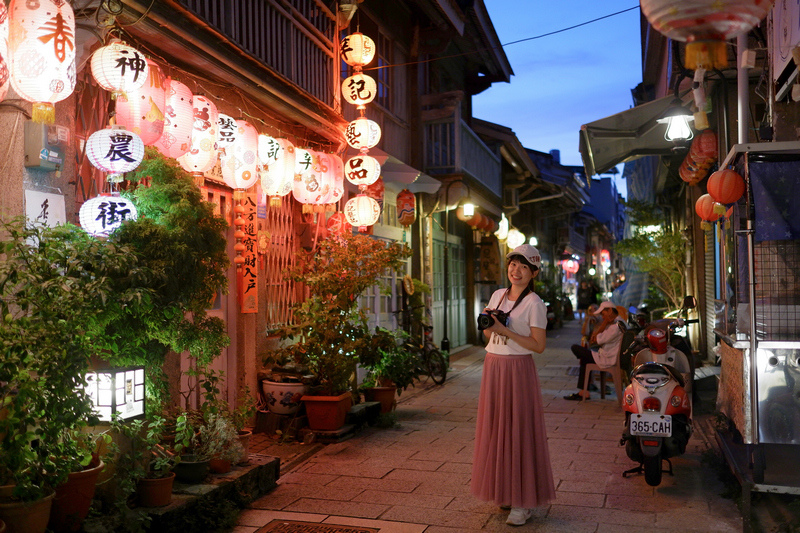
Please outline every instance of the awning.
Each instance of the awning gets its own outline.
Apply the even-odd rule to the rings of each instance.
[[[381,166],[381,175],[387,188],[398,190],[407,189],[416,194],[421,192],[431,194],[435,194],[441,185],[440,181],[408,165],[391,155],[377,148],[371,148],[368,154],[377,160]],[[356,151],[349,148],[345,155],[345,159],[357,155]]]
[[[675,100],[675,96],[668,96],[635,107],[596,121],[581,126],[579,146],[587,177],[606,172],[618,164],[647,155],[671,155],[674,144],[664,138],[664,125],[656,123]]]

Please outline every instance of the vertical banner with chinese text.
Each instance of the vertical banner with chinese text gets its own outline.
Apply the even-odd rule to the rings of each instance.
[[[258,309],[257,270],[257,234],[256,203],[255,194],[245,194],[243,198],[244,211],[242,215],[245,222],[242,228],[244,235],[242,242],[244,249],[242,253],[244,260],[240,274],[239,284],[241,313],[257,313]]]

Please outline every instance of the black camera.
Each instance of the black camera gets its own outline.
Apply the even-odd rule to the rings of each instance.
[[[477,318],[478,330],[481,331],[490,327],[497,321],[507,327],[509,318],[508,314],[500,310],[492,310],[487,312],[479,314]]]

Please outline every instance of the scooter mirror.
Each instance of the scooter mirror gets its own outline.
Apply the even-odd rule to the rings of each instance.
[[[689,295],[684,298],[683,304],[683,308],[686,309],[692,309],[696,308],[697,304],[696,298],[692,295]]]

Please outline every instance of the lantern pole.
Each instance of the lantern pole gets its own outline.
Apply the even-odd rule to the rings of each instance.
[[[443,302],[444,307],[443,318],[443,327],[444,333],[440,345],[441,350],[450,352],[450,341],[448,337],[448,326],[449,288],[449,253],[448,244],[449,222],[449,191],[452,185],[456,183],[460,183],[467,187],[469,196],[469,188],[463,180],[459,179],[448,182],[445,190],[444,231],[444,239],[443,262],[444,274],[443,283],[444,287]]]

